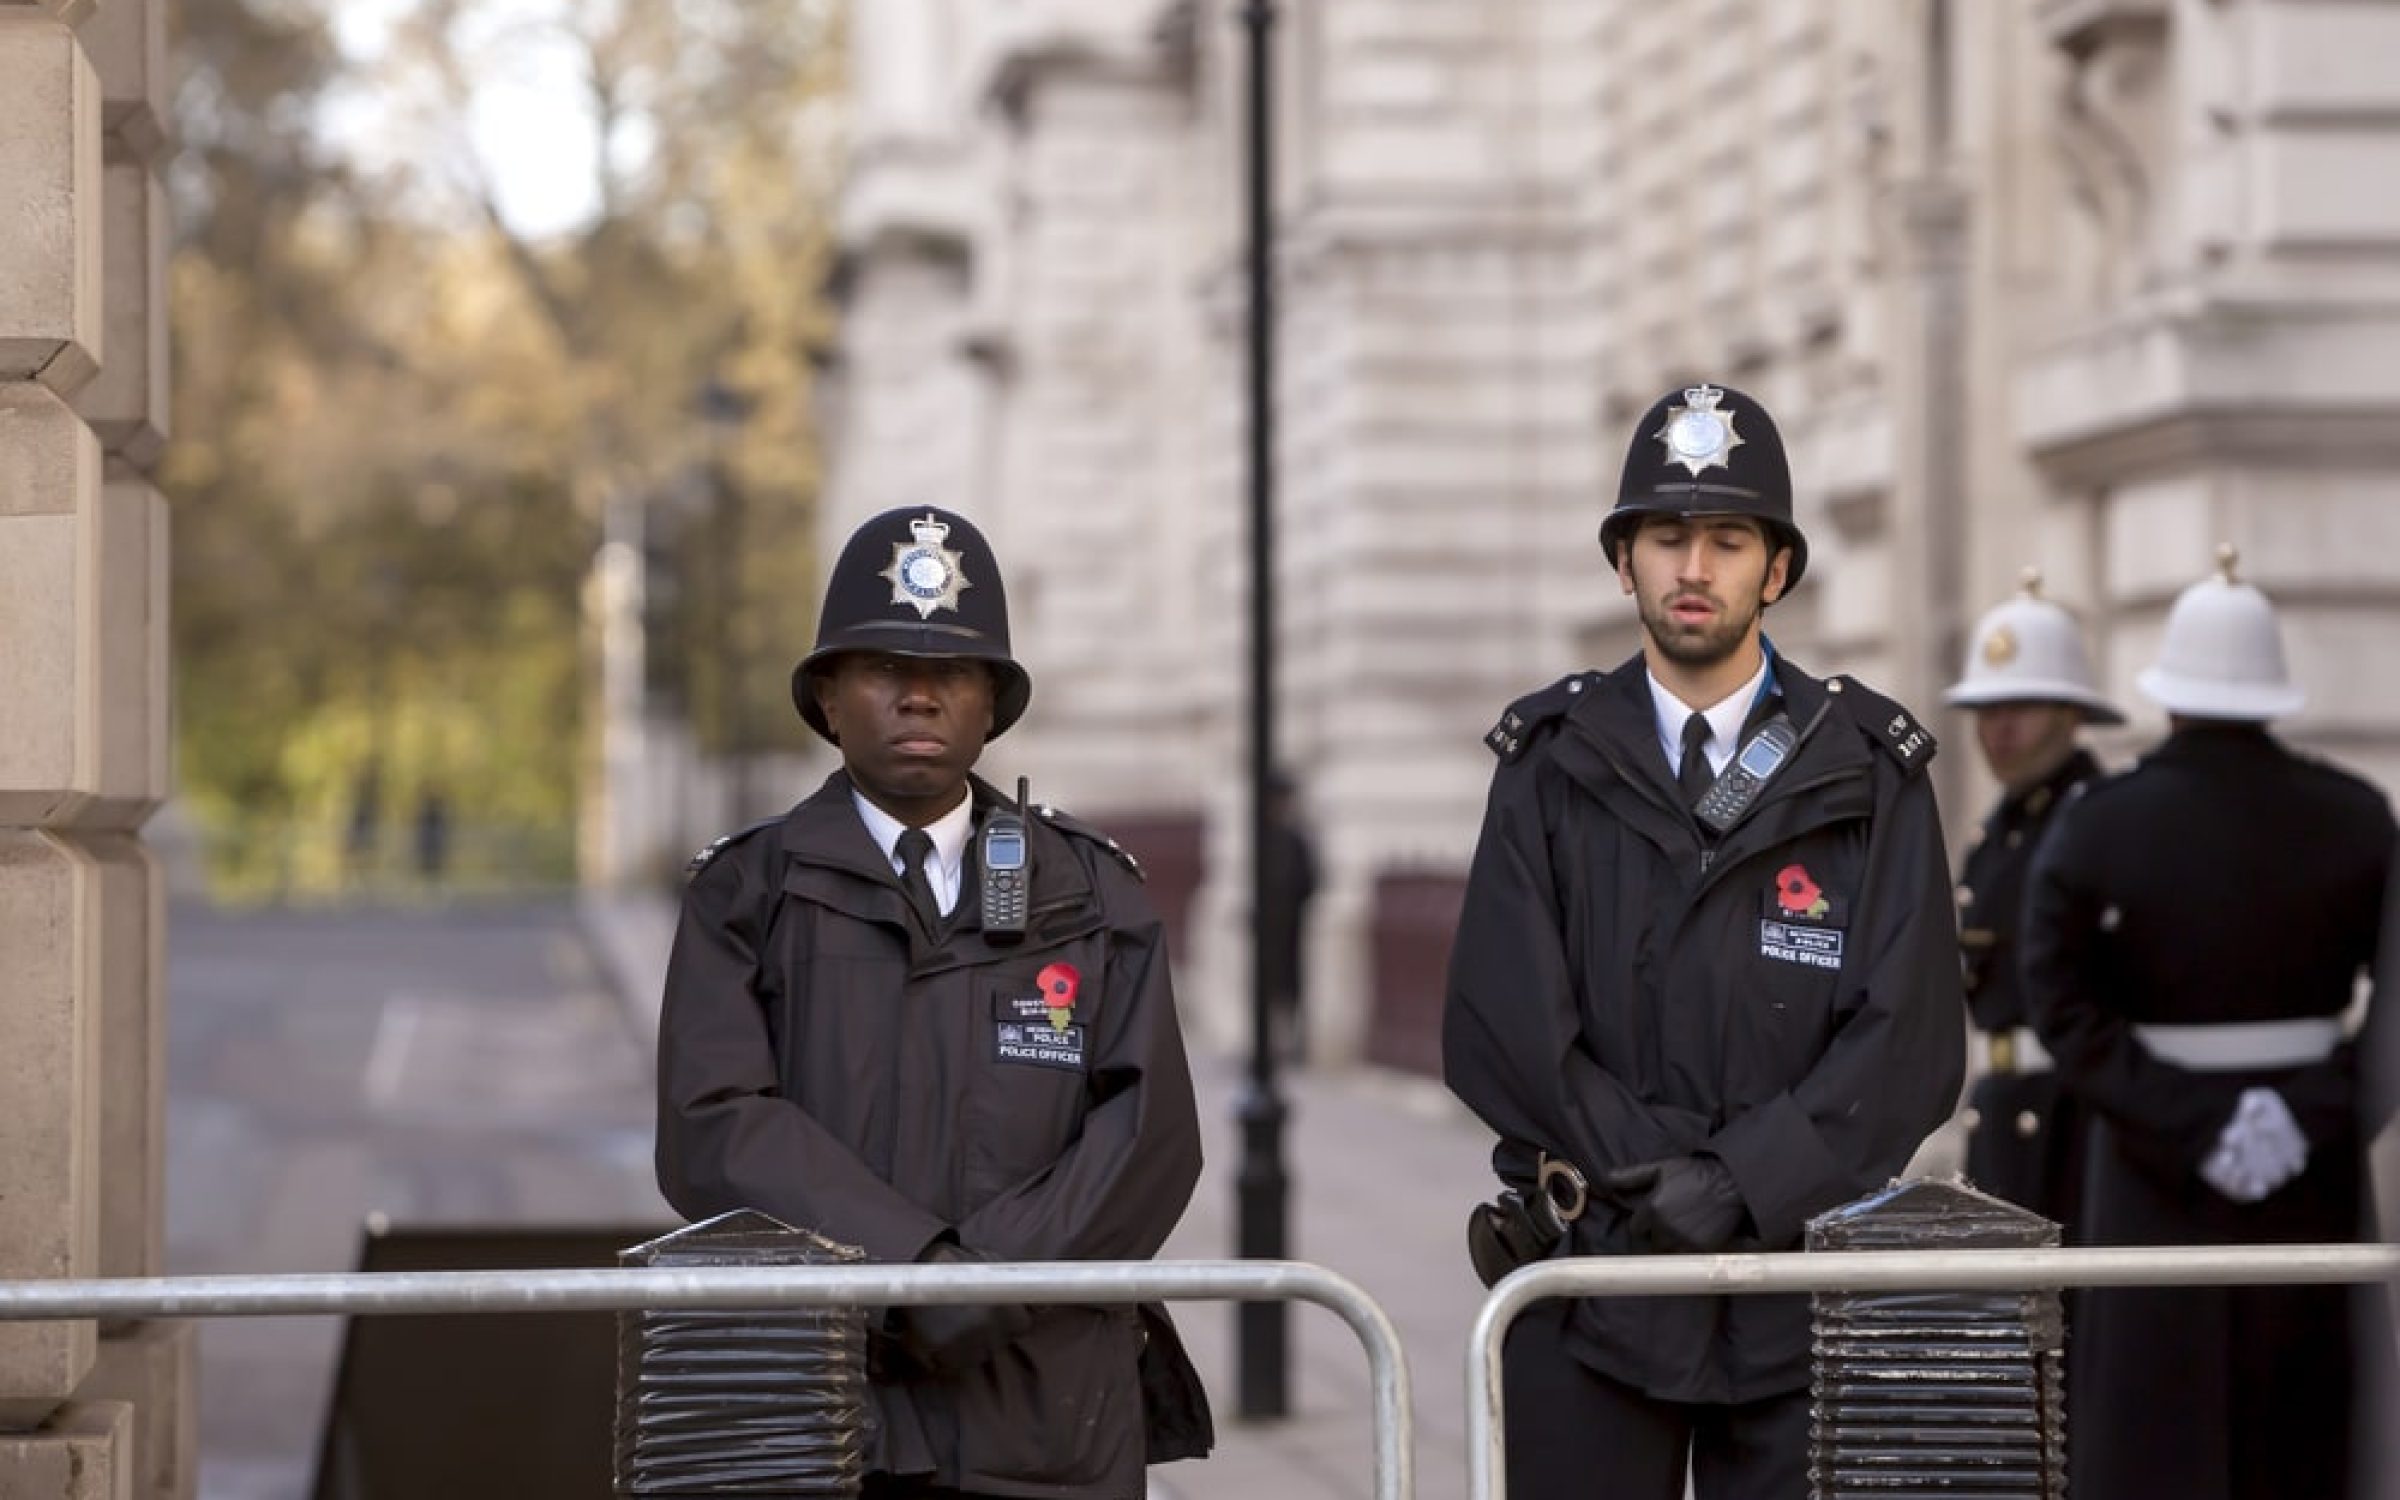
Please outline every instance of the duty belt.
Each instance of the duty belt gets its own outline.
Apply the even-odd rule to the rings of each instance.
[[[2300,1067],[2324,1061],[2343,1041],[2343,1026],[2339,1017],[2319,1016],[2279,1020],[2206,1024],[2136,1024],[2133,1030],[2146,1049],[2162,1060],[2192,1071],[2232,1071]]]

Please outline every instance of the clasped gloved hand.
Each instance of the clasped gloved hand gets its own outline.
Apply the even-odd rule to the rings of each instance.
[[[2208,1157],[2203,1161],[2199,1174],[2218,1192],[2236,1203],[2256,1203],[2278,1190],[2304,1170],[2310,1153],[2309,1143],[2281,1094],[2268,1087],[2245,1088]]]
[[[893,1309],[893,1329],[903,1348],[924,1367],[935,1374],[952,1375],[979,1366],[1031,1326],[1032,1312],[1022,1305],[927,1304]],[[989,1259],[954,1242],[939,1239],[918,1257],[923,1264],[965,1264],[985,1262]]]
[[[1651,1250],[1670,1253],[1708,1253],[1723,1249],[1743,1229],[1747,1211],[1730,1170],[1714,1157],[1688,1154],[1616,1169],[1603,1176],[1601,1187],[1630,1212],[1629,1229],[1636,1242]]]

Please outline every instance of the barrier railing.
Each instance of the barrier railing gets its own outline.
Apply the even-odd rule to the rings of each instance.
[[[2400,1247],[2347,1244],[2327,1245],[1874,1251],[1688,1256],[1576,1257],[1528,1265],[1495,1284],[1473,1324],[1467,1355],[1469,1500],[1505,1500],[1502,1351],[1508,1328],[1533,1302],[1562,1297],[1710,1295],[1855,1291],[2001,1291],[2090,1286],[2313,1284],[2362,1283],[2400,1278]]]
[[[1157,1300],[1304,1300],[1329,1308],[1356,1333],[1370,1360],[1375,1500],[1414,1500],[1413,1422],[1406,1357],[1391,1319],[1354,1282],[1320,1266],[1288,1261],[1139,1261],[745,1268],[420,1272],[0,1282],[0,1322],[37,1320],[624,1311],[652,1308],[727,1310],[795,1307],[1010,1303],[1123,1304]]]

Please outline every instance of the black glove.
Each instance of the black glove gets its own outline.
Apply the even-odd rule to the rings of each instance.
[[[1031,1310],[1021,1305],[928,1304],[893,1309],[893,1329],[903,1348],[921,1365],[934,1374],[953,1375],[979,1366],[1031,1326]],[[956,1243],[938,1239],[919,1256],[920,1264],[980,1263],[989,1259]]]
[[[1746,1209],[1730,1170],[1714,1157],[1690,1154],[1616,1169],[1603,1176],[1601,1187],[1630,1212],[1629,1229],[1636,1242],[1648,1249],[1670,1253],[1710,1253],[1724,1248],[1744,1228]]]

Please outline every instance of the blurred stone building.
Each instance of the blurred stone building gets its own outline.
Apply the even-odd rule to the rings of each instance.
[[[17,0],[0,4],[0,520],[0,1144],[0,1279],[156,1275],[163,1271],[164,927],[161,867],[141,831],[169,790],[166,504],[150,480],[168,428],[165,194],[167,0]],[[0,1323],[0,1496],[168,1500],[193,1493],[192,1328],[175,1323]]]
[[[2119,760],[2164,726],[2130,688],[2174,597],[2228,540],[2280,606],[2310,705],[2288,734],[2400,787],[2400,206],[2400,2],[2341,0],[1283,0],[1278,47],[1280,757],[1299,777],[1327,869],[1310,966],[1320,1048],[1422,1066],[1432,1057],[1440,962],[1491,764],[1479,738],[1508,700],[1571,669],[1627,657],[1636,628],[1594,541],[1634,417],[1671,382],[1731,381],[1769,403],[1792,446],[1811,577],[1769,621],[1777,642],[1814,670],[1852,669],[1917,707],[1953,744],[1937,767],[1954,831],[1989,794],[1960,723],[1937,705],[1969,623],[2031,564],[2091,623],[2109,686],[2138,716],[2105,750]],[[833,455],[823,550],[875,509],[940,501],[975,513],[1002,551],[1034,707],[989,761],[1128,836],[1187,935],[1186,1001],[1215,1039],[1241,1034],[1245,912],[1240,0],[875,0],[854,10],[856,114],[828,429]]]

